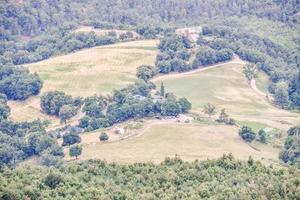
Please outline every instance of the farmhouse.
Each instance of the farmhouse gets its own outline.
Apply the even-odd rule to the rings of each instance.
[[[201,27],[191,27],[187,28],[183,28],[179,29],[176,30],[176,34],[180,36],[184,36],[191,40],[191,41],[196,42],[199,37],[199,33],[202,31]]]

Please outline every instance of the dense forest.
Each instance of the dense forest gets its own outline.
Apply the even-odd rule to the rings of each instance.
[[[265,166],[258,162],[254,162],[252,158],[247,161],[237,161],[230,155],[226,155],[217,160],[205,161],[183,162],[180,158],[167,159],[159,165],[155,165],[151,163],[140,164],[140,163],[129,165],[109,164],[103,161],[98,161],[94,160],[70,164],[54,169],[35,167],[21,167],[13,171],[6,168],[2,169],[0,176],[0,199],[7,199],[116,199],[208,199],[272,199],[276,200],[287,199],[296,199],[300,196],[299,171],[291,169],[289,170]]]

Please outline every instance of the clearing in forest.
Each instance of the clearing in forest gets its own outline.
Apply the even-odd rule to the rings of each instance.
[[[83,152],[79,159],[102,159],[111,162],[131,163],[152,161],[158,163],[168,157],[180,156],[184,160],[192,161],[196,159],[200,160],[217,158],[221,156],[225,153],[232,153],[236,158],[243,159],[248,159],[249,155],[258,160],[269,163],[277,163],[279,150],[267,145],[255,144],[255,147],[260,150],[256,150],[244,142],[238,135],[238,128],[234,126],[217,125],[201,124],[197,123],[189,124],[180,124],[173,122],[162,123],[159,121],[156,123],[152,123],[150,127],[146,125],[146,126],[138,131],[144,132],[144,134],[114,143],[100,143],[99,138],[100,132],[82,134],[83,142]],[[90,139],[93,137],[90,134],[94,135],[95,142],[91,143],[85,143],[86,137]],[[66,160],[70,159],[67,155]]]
[[[158,40],[140,40],[138,41],[134,41],[96,47],[82,50],[65,55],[55,57],[39,62],[26,65],[30,71],[38,73],[44,82],[41,94],[42,93],[53,90],[63,91],[69,95],[86,97],[95,94],[108,94],[114,89],[119,89],[136,80],[136,68],[142,64],[154,65],[156,57]],[[31,120],[39,118],[54,120],[40,112],[39,97],[32,97],[23,102],[9,102],[9,106],[11,107],[11,119],[18,121]]]
[[[219,112],[223,107],[230,116],[239,121],[249,121],[266,124],[266,125],[286,130],[290,127],[299,123],[300,123],[300,114],[294,113],[274,107],[267,99],[266,96],[263,96],[252,89],[249,84],[242,71],[243,64],[236,62],[227,62],[229,63],[220,64],[215,67],[209,67],[202,70],[180,74],[172,74],[155,78],[154,81],[158,88],[163,81],[167,92],[172,92],[180,97],[185,97],[191,101],[193,106],[191,111],[202,114],[203,106],[208,103],[214,104]],[[260,74],[257,83],[257,88],[265,93],[268,79],[264,74]]]

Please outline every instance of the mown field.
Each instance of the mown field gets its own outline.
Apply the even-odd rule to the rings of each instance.
[[[238,128],[234,126],[217,125],[197,123],[191,124],[180,124],[173,122],[167,122],[163,123],[158,121],[150,126],[136,131],[143,131],[142,135],[131,138],[114,143],[100,143],[99,138],[100,132],[90,133],[82,135],[83,141],[83,152],[79,160],[92,159],[102,159],[111,162],[131,163],[152,161],[159,164],[166,157],[170,157],[179,156],[183,159],[188,161],[218,158],[225,153],[232,153],[235,157],[243,160],[247,159],[250,155],[256,159],[266,163],[276,163],[278,160],[278,154],[279,150],[268,145],[261,145],[255,142],[254,146],[260,150],[256,150],[244,142],[238,135]],[[94,136],[94,142],[90,141]],[[71,158],[66,157],[67,161]]]
[[[115,89],[119,89],[132,82],[136,79],[135,75],[137,67],[143,64],[148,64],[153,65],[156,57],[158,40],[138,40],[140,41],[127,42],[81,50],[70,54],[59,56],[35,63],[26,65],[30,71],[38,73],[44,82],[41,94],[42,93],[53,90],[63,91],[69,95],[86,97],[95,94],[107,94]],[[48,119],[57,124],[58,120],[46,116],[40,112],[39,101],[39,97],[32,97],[24,102],[9,102],[9,106],[12,108],[11,117],[13,120],[20,121],[31,120],[39,118],[44,119]]]
[[[169,92],[172,92],[181,97],[186,97],[191,101],[193,106],[192,108],[193,112],[202,113],[203,106],[208,103],[214,104],[219,112],[224,107],[230,116],[239,121],[250,121],[259,123],[267,126],[274,127],[286,130],[293,125],[300,122],[300,114],[290,112],[275,107],[268,101],[266,97],[256,93],[250,86],[242,71],[242,64],[236,63],[227,63],[214,68],[193,73],[162,76],[155,79],[155,83],[159,87],[162,81]],[[257,82],[257,88],[265,92],[266,92],[267,80],[265,74],[261,74]]]

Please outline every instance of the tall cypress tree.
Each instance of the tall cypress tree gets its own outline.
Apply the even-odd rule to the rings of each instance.
[[[165,95],[165,90],[163,82],[161,82],[160,95],[164,97]]]

